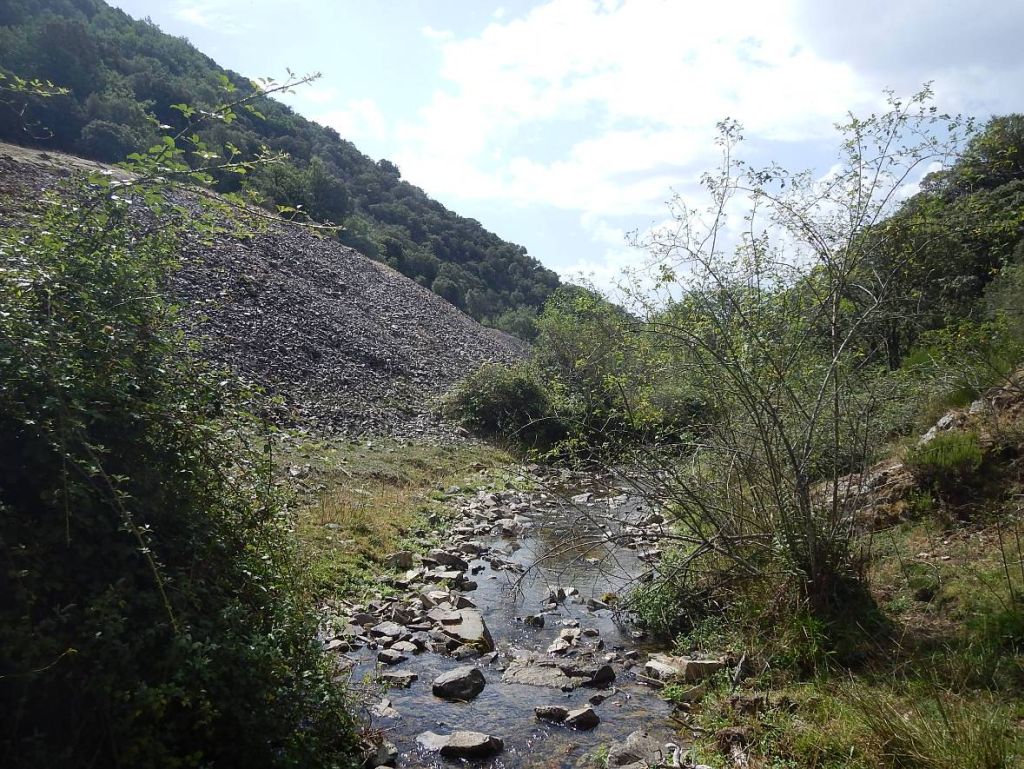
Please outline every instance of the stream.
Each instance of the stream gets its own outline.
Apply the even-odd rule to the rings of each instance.
[[[416,738],[426,732],[447,735],[464,729],[501,738],[504,748],[494,756],[469,761],[479,767],[573,767],[594,750],[642,729],[661,744],[674,740],[670,705],[637,678],[648,652],[644,634],[613,606],[617,595],[653,566],[659,555],[650,533],[650,511],[616,487],[575,478],[567,485],[542,484],[543,492],[480,492],[460,502],[461,521],[446,533],[441,551],[461,555],[469,569],[460,578],[442,583],[460,585],[441,606],[456,608],[467,598],[483,620],[493,642],[493,653],[482,655],[464,646],[454,650],[437,645],[438,631],[427,632],[419,596],[444,588],[430,582],[437,572],[458,567],[416,563],[409,572],[393,581],[400,593],[362,606],[349,607],[350,616],[364,620],[357,637],[353,624],[333,643],[343,654],[354,687],[364,694],[372,730],[397,749],[397,767],[442,766],[463,763],[428,749]],[[508,669],[526,661],[543,666],[529,668],[558,676],[556,666],[611,665],[615,680],[605,686],[583,685],[566,692],[561,688],[510,682]],[[487,683],[471,701],[449,701],[433,695],[431,684],[439,675],[465,665],[477,666]],[[590,704],[601,721],[595,728],[584,730],[538,720],[534,708],[555,705],[572,710]],[[377,656],[399,636],[407,653],[395,664],[381,665]],[[415,673],[416,679],[406,688],[381,686],[381,674]],[[382,621],[395,619],[405,632],[383,637],[384,626],[369,628],[367,613]],[[411,640],[425,646],[422,651],[412,652]]]

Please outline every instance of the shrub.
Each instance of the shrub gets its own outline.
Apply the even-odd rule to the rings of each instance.
[[[550,402],[546,391],[529,368],[525,366],[507,366],[496,364],[485,364],[461,382],[444,398],[443,407],[444,413],[479,434],[490,437],[501,437],[518,443],[530,445],[547,445],[559,437],[559,426],[550,416]]]
[[[907,466],[918,480],[924,485],[936,487],[940,492],[949,493],[975,479],[982,465],[984,456],[975,432],[951,431],[938,434],[926,443],[915,446],[908,453],[905,460]]]
[[[243,391],[182,353],[172,323],[173,311],[158,295],[176,245],[171,227],[153,227],[154,235],[143,237],[126,222],[127,205],[94,200],[80,207],[53,202],[28,231],[5,230],[0,236],[0,622],[0,751],[5,766],[276,767],[345,765],[353,743],[351,721],[316,637],[318,619],[298,568],[285,520],[269,482],[269,450],[244,413]]]

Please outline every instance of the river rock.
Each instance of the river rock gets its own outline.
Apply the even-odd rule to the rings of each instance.
[[[560,723],[564,722],[569,712],[566,708],[559,706],[540,706],[535,708],[535,714],[537,719],[556,723]]]
[[[406,660],[407,656],[398,651],[391,649],[384,649],[379,652],[377,656],[378,661],[386,665],[393,665]]]
[[[408,671],[395,671],[381,673],[379,677],[380,681],[386,685],[398,688],[409,688],[414,681],[418,680],[418,674]]]
[[[399,712],[393,707],[392,702],[389,698],[381,698],[383,699],[372,708],[372,714],[378,717],[385,718],[399,718],[400,716]]]
[[[427,616],[431,621],[442,624],[447,623],[456,623],[461,621],[461,615],[456,611],[440,606],[436,606],[428,611]]]
[[[607,767],[625,767],[632,764],[656,765],[662,763],[664,759],[662,744],[644,731],[633,731],[623,742],[615,742],[610,746],[607,761]]]
[[[481,652],[476,647],[468,645],[461,645],[451,651],[451,656],[458,660],[462,660],[469,659],[481,656]]]
[[[448,636],[462,644],[471,645],[477,648],[482,652],[488,652],[494,650],[494,642],[479,611],[473,608],[465,608],[457,611],[458,621],[443,624],[443,630]]]
[[[580,660],[555,661],[536,655],[526,655],[512,661],[503,676],[502,682],[554,688],[567,691],[582,687],[604,688],[615,680],[615,670],[609,665],[594,661]]]
[[[501,682],[553,688],[569,692],[581,684],[554,666],[534,664],[527,660],[513,660],[505,671]]]
[[[377,637],[385,637],[397,639],[404,635],[407,631],[403,626],[391,621],[386,621],[374,626],[370,630],[371,635]]]
[[[714,658],[698,659],[661,654],[651,655],[644,667],[645,675],[656,680],[664,682],[680,681],[688,683],[697,683],[724,669],[727,661],[723,658]]]
[[[469,566],[465,560],[457,555],[440,549],[433,549],[428,552],[426,558],[444,566],[450,567],[452,570],[464,571],[468,570]]]
[[[447,758],[469,759],[484,758],[502,751],[504,747],[503,741],[499,738],[478,732],[466,731],[457,731],[450,736],[445,744],[441,746],[440,751],[441,755]]]
[[[600,719],[593,709],[588,706],[581,708],[568,711],[567,715],[563,722],[566,725],[579,730],[589,730],[594,728],[600,723]]]
[[[609,664],[597,662],[589,662],[582,660],[574,661],[558,662],[559,668],[568,675],[581,680],[581,686],[596,688],[604,688],[613,683],[616,677],[614,670]]]
[[[432,687],[433,694],[443,699],[465,701],[473,700],[485,687],[486,681],[481,671],[477,667],[467,665],[454,669],[443,674],[434,680]]]
[[[439,752],[442,747],[446,744],[450,738],[448,735],[442,735],[429,731],[418,735],[416,739],[417,745],[423,749],[430,752]]]
[[[573,644],[569,640],[562,638],[557,638],[548,646],[546,650],[548,654],[564,654],[572,648]]]

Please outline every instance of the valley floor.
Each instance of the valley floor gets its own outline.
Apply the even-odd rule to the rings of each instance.
[[[402,766],[444,761],[410,740],[433,722],[437,731],[522,721],[530,739],[512,739],[501,765],[617,766],[630,757],[627,733],[647,730],[661,750],[646,761],[671,761],[670,742],[682,747],[681,759],[718,767],[992,767],[1021,766],[1024,668],[1015,646],[1022,633],[1021,597],[1024,592],[1019,497],[1001,490],[999,508],[961,520],[953,509],[922,509],[908,519],[875,531],[863,541],[865,570],[877,610],[877,625],[851,629],[849,643],[825,644],[824,629],[813,625],[777,627],[773,637],[754,636],[741,617],[724,617],[676,640],[630,642],[585,606],[549,605],[549,631],[532,639],[519,622],[530,606],[503,615],[481,601],[501,601],[489,586],[466,594],[492,624],[498,654],[485,657],[467,653],[466,662],[438,657],[390,666],[375,663],[376,650],[353,646],[344,667],[371,681],[408,667],[430,676],[467,662],[485,667],[489,690],[477,710],[441,707],[420,680],[418,696],[358,686],[367,708],[366,738],[399,742]],[[325,443],[289,436],[279,452],[280,483],[293,489],[298,534],[327,606],[346,625],[354,608],[386,609],[406,593],[402,573],[386,563],[388,555],[407,550],[417,562],[434,547],[446,551],[472,540],[459,534],[490,494],[537,508],[538,495],[577,492],[583,482],[558,486],[556,470],[520,465],[509,454],[478,442],[439,444],[377,440]],[[561,659],[562,652],[549,653],[557,631],[576,624],[611,644],[616,689],[598,690],[600,726],[587,734],[541,724],[532,717],[533,705],[549,705],[564,697],[556,691],[505,685],[508,665],[518,657]],[[727,659],[731,666],[695,685],[653,682],[642,660],[658,651]],[[520,550],[488,539],[484,558]],[[507,559],[529,569],[530,534],[521,539],[528,551]],[[593,661],[593,649],[584,642],[568,656]],[[391,707],[403,715],[393,722],[379,716]],[[607,486],[593,496],[598,503],[612,496]],[[481,582],[496,566],[481,567]]]

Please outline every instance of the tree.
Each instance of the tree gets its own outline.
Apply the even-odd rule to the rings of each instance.
[[[646,471],[636,485],[663,502],[680,525],[681,554],[670,576],[684,595],[724,598],[739,580],[788,579],[801,606],[824,618],[859,589],[852,547],[857,482],[843,481],[844,473],[862,474],[885,433],[886,390],[878,374],[883,355],[858,344],[864,326],[887,320],[897,264],[888,270],[860,270],[878,243],[871,235],[899,206],[899,191],[932,162],[948,163],[961,144],[963,124],[930,108],[928,89],[905,101],[890,94],[888,111],[863,119],[852,117],[842,128],[843,141],[838,166],[823,179],[810,172],[792,173],[776,165],[756,169],[736,157],[742,138],[740,125],[728,121],[720,125],[721,168],[702,177],[712,204],[701,212],[676,199],[672,209],[674,224],[641,241],[661,266],[663,286],[673,285],[678,300],[652,311],[645,330],[658,336],[686,368],[690,382],[714,415],[694,437],[637,458]],[[730,244],[730,209],[744,206],[741,234]]]

